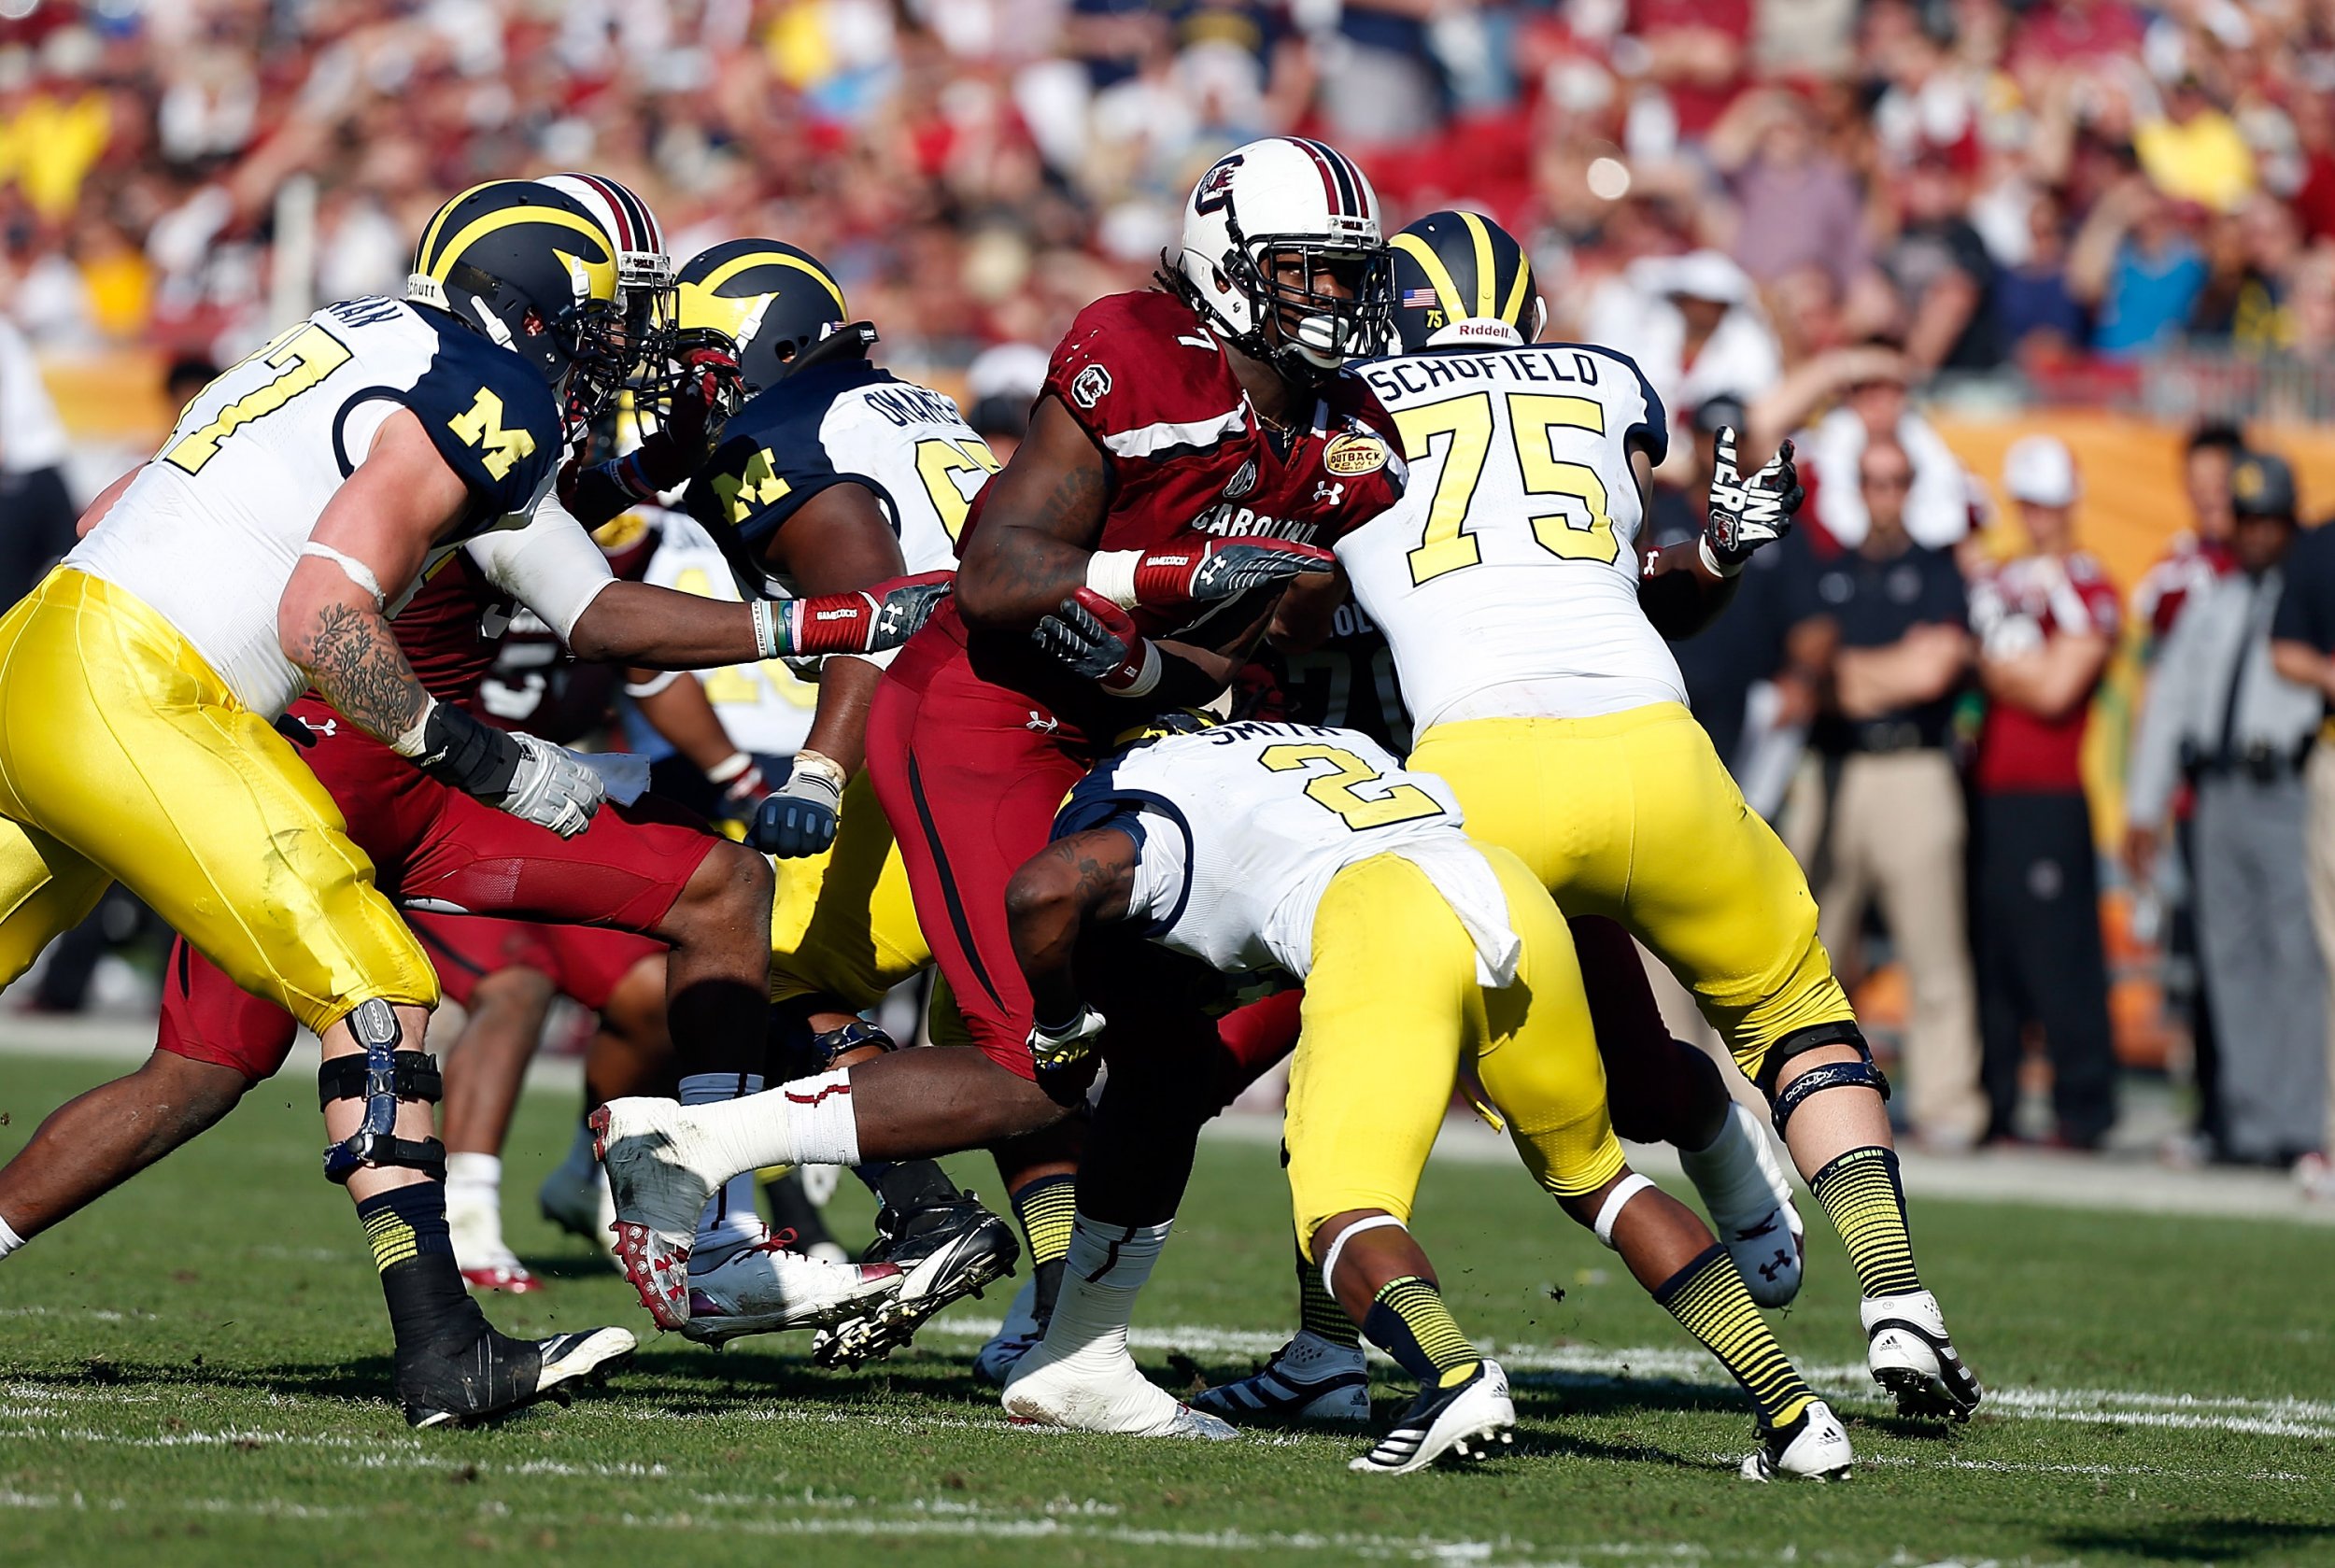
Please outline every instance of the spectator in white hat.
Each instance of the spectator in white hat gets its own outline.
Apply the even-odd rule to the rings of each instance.
[[[1972,630],[1978,642],[1977,675],[1988,702],[1974,770],[1974,926],[1984,1067],[1994,1138],[2014,1138],[2027,1030],[2040,1027],[2053,1067],[2054,1141],[2075,1148],[2096,1148],[2115,1122],[2114,1059],[2092,825],[2080,762],[2089,711],[2117,635],[2120,598],[2094,558],[2078,547],[2073,521],[2081,487],[2073,455],[2059,438],[2033,434],[2016,443],[2006,456],[2002,486],[2025,533],[2030,552],[1981,572],[1970,587]]]
[[[1588,311],[1591,337],[1634,358],[1677,424],[1685,424],[1704,400],[1724,393],[1748,401],[1767,391],[1781,376],[1781,357],[1776,336],[1758,303],[1751,280],[1739,265],[1720,251],[1704,248],[1682,256],[1642,259],[1598,290]]]

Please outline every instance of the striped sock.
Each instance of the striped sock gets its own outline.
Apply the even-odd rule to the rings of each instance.
[[[1346,1347],[1360,1348],[1360,1330],[1326,1289],[1319,1268],[1298,1251],[1295,1262],[1299,1285],[1302,1329],[1323,1339]]]
[[[1750,1396],[1766,1426],[1779,1429],[1795,1421],[1816,1396],[1785,1354],[1749,1296],[1734,1262],[1722,1245],[1713,1244],[1652,1293],[1654,1298],[1717,1358]]]
[[[379,1274],[398,1348],[402,1350],[447,1342],[468,1343],[488,1326],[482,1313],[468,1294],[454,1261],[442,1183],[423,1182],[389,1190],[360,1202],[356,1210]]]
[[[1921,1289],[1913,1257],[1896,1151],[1882,1146],[1870,1146],[1848,1151],[1819,1169],[1810,1181],[1811,1190],[1824,1208],[1847,1248],[1863,1295],[1870,1297],[1907,1293]]]
[[[1448,1388],[1464,1381],[1480,1365],[1480,1355],[1455,1322],[1436,1286],[1418,1277],[1406,1276],[1391,1281],[1378,1292],[1362,1327],[1363,1333],[1426,1387]]]
[[[1071,1174],[1059,1174],[1032,1180],[1012,1194],[1012,1202],[1027,1248],[1027,1258],[1033,1271],[1034,1310],[1041,1324],[1050,1319],[1061,1290],[1065,1259],[1069,1251],[1076,1217],[1076,1177]]]

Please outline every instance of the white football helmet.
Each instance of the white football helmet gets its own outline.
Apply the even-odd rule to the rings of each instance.
[[[1391,330],[1393,300],[1391,272],[1375,191],[1358,167],[1342,153],[1316,140],[1281,136],[1251,142],[1220,158],[1199,179],[1187,201],[1178,253],[1165,279],[1231,344],[1300,380],[1318,380],[1340,368],[1348,358],[1375,352]],[[1325,263],[1345,280],[1348,298],[1314,289],[1314,273]],[[1278,282],[1275,270],[1295,265],[1302,276],[1295,286]]]
[[[617,242],[619,299],[626,324],[628,344],[637,352],[645,345],[651,331],[670,320],[676,269],[667,249],[660,225],[646,203],[626,186],[603,176],[574,172],[547,176],[541,181],[578,201]]]

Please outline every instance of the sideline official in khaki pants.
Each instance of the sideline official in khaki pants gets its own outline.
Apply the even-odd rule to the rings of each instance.
[[[1912,543],[1902,523],[1911,463],[1899,446],[1875,443],[1860,458],[1859,480],[1872,525],[1856,551],[1824,557],[1796,537],[1790,658],[1823,693],[1822,711],[1810,734],[1811,754],[1785,812],[1783,837],[1802,861],[1819,907],[1819,936],[1847,968],[1869,903],[1877,902],[1911,982],[1911,1003],[1897,1088],[1917,1136],[1934,1149],[1967,1149],[1983,1135],[1988,1116],[1981,1079],[1974,982],[1967,936],[1964,800],[1946,745],[1953,697],[1968,671],[1972,651],[1963,583],[1950,557]]]

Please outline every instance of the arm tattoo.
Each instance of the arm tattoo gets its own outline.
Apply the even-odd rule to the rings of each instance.
[[[332,602],[318,611],[300,660],[318,691],[343,713],[375,736],[394,742],[422,719],[428,696],[379,613]]]
[[[1132,888],[1134,867],[1132,860],[1106,861],[1074,847],[1076,841],[1067,841],[1060,851],[1064,859],[1075,857],[1078,875],[1076,897],[1078,906],[1097,920],[1110,921],[1124,918]]]
[[[1045,614],[1085,580],[1088,548],[1071,536],[1084,534],[1107,487],[1104,474],[1076,467],[1068,472],[1028,520],[998,528],[990,558],[996,576],[1016,601],[1029,610],[1032,620]]]

